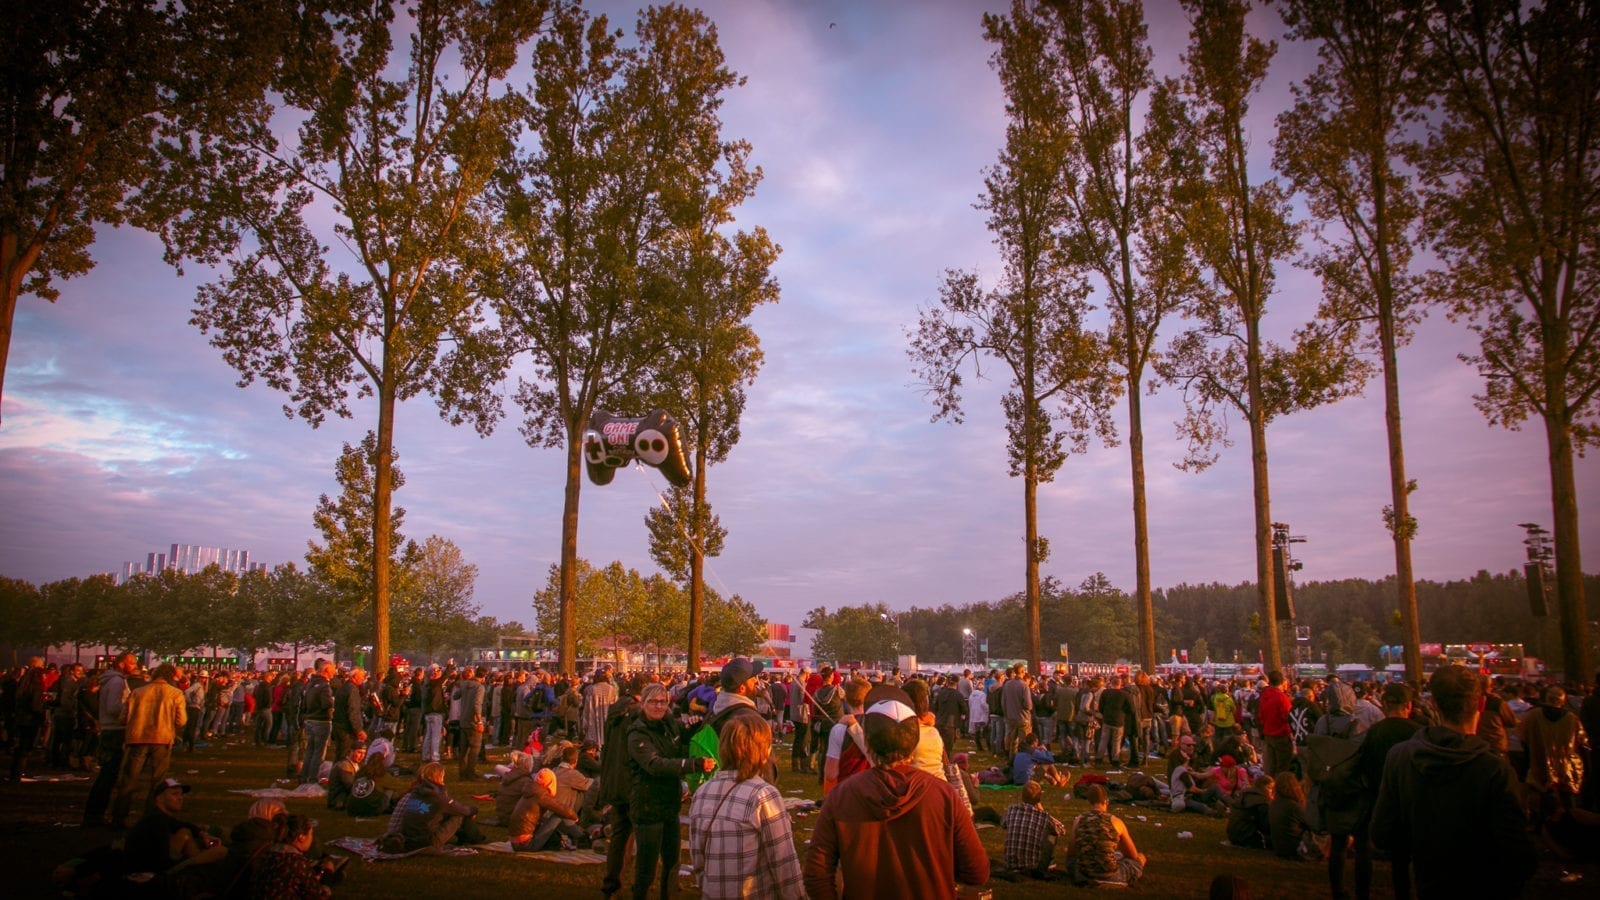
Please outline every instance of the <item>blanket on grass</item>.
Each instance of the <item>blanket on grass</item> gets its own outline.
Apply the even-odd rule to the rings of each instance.
[[[318,784],[301,784],[291,790],[276,787],[272,788],[251,790],[247,789],[233,789],[231,793],[243,794],[258,798],[270,798],[283,799],[287,798],[306,799],[321,799],[327,796],[326,790]]]
[[[370,862],[393,860],[419,855],[468,856],[477,854],[477,849],[469,847],[449,846],[439,849],[425,848],[398,854],[384,852],[378,849],[377,839],[346,836],[328,842],[328,846],[335,846],[355,853],[365,861]]]

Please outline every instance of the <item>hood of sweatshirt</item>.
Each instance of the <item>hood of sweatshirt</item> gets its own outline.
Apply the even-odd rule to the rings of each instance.
[[[719,723],[714,726],[720,728],[720,721],[732,710],[742,706],[755,709],[755,702],[751,699],[737,693],[726,691],[721,691],[717,695],[708,718],[708,723]]]
[[[1466,766],[1480,757],[1492,755],[1492,750],[1487,742],[1475,735],[1469,735],[1441,726],[1432,726],[1421,731],[1412,739],[1421,745],[1412,755],[1411,765],[1435,784],[1447,783],[1457,773],[1464,773]]]
[[[892,821],[913,810],[930,790],[936,789],[943,783],[907,766],[876,766],[851,778],[861,792],[857,797],[866,815],[879,821]]]

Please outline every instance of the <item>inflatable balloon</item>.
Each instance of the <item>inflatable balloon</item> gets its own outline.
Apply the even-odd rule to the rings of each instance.
[[[583,450],[588,476],[597,485],[609,485],[617,469],[636,459],[659,470],[671,485],[681,487],[689,485],[690,477],[686,456],[682,447],[679,424],[664,411],[656,410],[642,417],[624,417],[601,411],[594,412],[583,436]]]

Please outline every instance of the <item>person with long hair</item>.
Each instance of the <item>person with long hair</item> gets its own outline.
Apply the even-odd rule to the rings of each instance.
[[[306,855],[315,840],[316,820],[305,816],[289,815],[275,818],[276,833],[275,842],[257,857],[251,866],[250,897],[254,900],[311,900],[332,897],[330,884],[340,865],[330,857],[316,862]]]
[[[638,849],[632,896],[639,900],[647,896],[660,867],[660,895],[667,896],[676,876],[680,856],[679,813],[682,801],[681,779],[695,769],[709,773],[715,766],[716,760],[708,758],[688,759],[681,727],[670,713],[671,694],[663,684],[652,683],[645,686],[641,694],[642,713],[630,726],[626,737],[632,780],[629,807]]]
[[[689,814],[691,860],[705,898],[800,898],[805,896],[801,868],[792,833],[791,822],[778,789],[760,777],[771,756],[772,730],[752,717],[735,717],[727,722],[718,742],[720,770],[696,792]]]

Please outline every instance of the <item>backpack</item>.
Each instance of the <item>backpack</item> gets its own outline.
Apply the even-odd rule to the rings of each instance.
[[[1040,717],[1053,717],[1055,713],[1055,703],[1053,687],[1049,687],[1035,699],[1035,714]]]
[[[544,684],[533,684],[526,697],[526,703],[530,716],[534,716],[545,711],[548,707],[548,697]]]
[[[1313,734],[1307,737],[1305,746],[1300,755],[1301,766],[1308,780],[1319,789],[1320,796],[1331,805],[1342,806],[1361,793],[1361,785],[1356,774],[1356,764],[1361,740],[1349,737],[1355,721],[1352,717],[1345,717],[1347,721],[1342,734]]]

